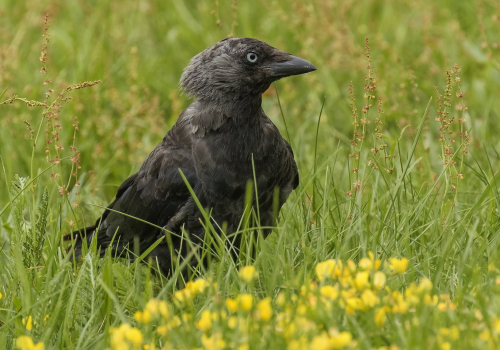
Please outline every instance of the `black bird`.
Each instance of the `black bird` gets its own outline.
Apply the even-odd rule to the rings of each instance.
[[[159,229],[130,217],[136,217],[180,235],[183,226],[193,242],[201,242],[205,234],[204,219],[180,174],[179,168],[188,180],[201,204],[211,212],[212,219],[221,227],[226,224],[228,233],[235,232],[245,211],[245,197],[247,182],[254,179],[253,168],[255,175],[261,226],[273,226],[273,201],[275,190],[278,195],[278,211],[299,182],[297,167],[291,147],[261,108],[262,95],[273,82],[284,77],[306,73],[316,70],[315,66],[308,62],[255,39],[247,38],[228,38],[206,49],[193,58],[183,73],[180,82],[181,88],[196,100],[182,112],[177,121],[161,142],[150,154],[137,173],[126,179],[118,189],[115,199],[94,225],[78,232],[75,247],[76,256],[81,255],[82,242],[80,237],[85,233],[88,244],[95,237],[102,256],[116,233],[112,250],[121,253],[128,246],[132,249],[134,237],[138,237],[141,254],[165,233]],[[157,259],[161,271],[167,275],[171,267],[170,249],[166,243],[162,243],[149,254]],[[177,254],[182,240],[176,236],[172,236],[173,247]]]

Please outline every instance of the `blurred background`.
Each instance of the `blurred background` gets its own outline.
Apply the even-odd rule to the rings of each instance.
[[[107,0],[37,1],[0,0],[0,94],[7,89],[2,100],[16,96],[42,101],[49,87],[57,93],[71,84],[102,79],[99,85],[67,93],[73,100],[64,102],[59,117],[62,156],[71,155],[74,117],[78,117],[79,129],[75,146],[81,153],[79,176],[81,183],[81,194],[75,201],[105,205],[112,199],[118,185],[130,174],[137,171],[144,159],[162,138],[190,100],[178,90],[178,82],[183,69],[194,55],[228,36],[254,37],[310,61],[318,67],[318,72],[279,81],[264,95],[264,110],[291,142],[302,176],[312,168],[318,118],[324,101],[318,137],[318,158],[324,160],[340,149],[348,154],[353,130],[348,86],[352,80],[358,110],[362,109],[367,64],[365,42],[368,37],[378,97],[382,97],[382,132],[395,140],[406,125],[405,138],[414,134],[430,98],[445,89],[447,71],[457,62],[461,67],[461,87],[466,105],[467,128],[472,128],[475,144],[488,143],[482,151],[498,159],[495,149],[500,141],[498,117],[500,106],[500,4],[493,0],[426,0],[418,1],[394,0],[240,1],[232,0],[198,1],[166,0],[111,1]],[[32,162],[34,169],[46,168],[42,107],[29,107],[18,101],[10,105],[0,105],[0,154],[3,168],[0,172],[0,210],[8,200],[7,187],[15,174],[29,176]],[[432,103],[422,145],[427,148],[437,139],[439,124],[433,122],[437,107]],[[48,43],[46,63],[40,62],[46,13],[49,13]],[[429,180],[442,163],[437,151],[429,156]],[[34,131],[41,125],[41,134],[32,159],[32,142],[26,121]],[[284,119],[281,115],[276,90],[280,98]],[[102,209],[87,207],[94,215]],[[71,162],[62,166],[67,173]],[[57,193],[57,186],[52,186],[51,193]],[[43,84],[48,78],[52,81],[48,86]],[[42,67],[46,68],[46,74],[39,73]]]

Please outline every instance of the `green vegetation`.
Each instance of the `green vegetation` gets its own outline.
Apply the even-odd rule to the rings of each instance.
[[[59,1],[0,1],[0,101],[11,101],[0,106],[0,348],[44,349],[192,349],[286,349],[338,349],[342,348],[439,349],[499,348],[500,344],[500,209],[499,168],[500,8],[494,0],[452,0],[240,1]],[[163,279],[152,273],[153,266],[112,258],[97,259],[92,250],[77,264],[70,262],[62,236],[93,221],[113,196],[119,183],[138,168],[190,101],[176,88],[181,72],[191,57],[228,35],[255,37],[304,58],[319,67],[317,72],[277,82],[264,96],[264,109],[293,146],[302,181],[282,210],[279,227],[264,241],[256,230],[244,232],[247,248],[236,263],[222,250],[206,270],[200,271],[187,282],[178,273]],[[201,257],[204,247],[192,253]]]

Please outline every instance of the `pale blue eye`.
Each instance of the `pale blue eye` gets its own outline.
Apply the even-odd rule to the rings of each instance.
[[[254,63],[257,62],[258,58],[257,54],[256,54],[252,52],[251,52],[247,54],[247,59],[250,63]]]

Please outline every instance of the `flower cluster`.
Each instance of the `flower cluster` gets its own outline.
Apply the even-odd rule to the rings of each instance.
[[[435,295],[432,282],[426,278],[421,278],[419,283],[413,282],[405,287],[404,281],[409,262],[406,258],[393,258],[383,261],[376,258],[371,252],[357,263],[352,260],[326,260],[315,265],[315,276],[296,288],[285,288],[272,296],[262,296],[253,284],[259,275],[255,267],[246,265],[237,272],[243,288],[240,292],[223,298],[215,283],[205,279],[188,282],[184,288],[173,293],[170,301],[150,299],[142,310],[134,312],[135,326],[125,323],[110,330],[110,349],[149,349],[158,348],[167,349],[200,349],[215,350],[230,349],[247,350],[256,346],[265,348],[270,346],[289,349],[310,349],[321,350],[358,348],[360,335],[347,325],[346,320],[360,320],[375,331],[399,322],[424,309],[430,312],[454,312],[456,306],[448,295]],[[436,335],[437,342],[444,348],[456,339],[457,328],[442,327]],[[483,335],[485,339],[492,336],[485,331]],[[380,344],[380,349],[390,349]],[[394,343],[391,349],[399,349]],[[269,343],[262,343],[266,338]]]
[[[21,350],[43,350],[45,349],[44,344],[40,342],[35,344],[31,337],[29,336],[21,336],[17,338],[16,343],[17,348]]]

